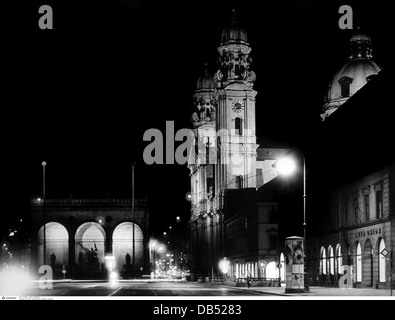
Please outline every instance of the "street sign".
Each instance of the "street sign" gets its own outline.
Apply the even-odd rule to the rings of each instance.
[[[387,249],[383,249],[381,252],[381,254],[385,257],[387,257],[390,253]]]

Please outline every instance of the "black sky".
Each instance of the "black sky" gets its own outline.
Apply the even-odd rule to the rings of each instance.
[[[350,32],[338,29],[339,5],[351,4],[363,29],[373,38],[375,59],[385,68],[394,54],[390,48],[393,36],[389,34],[391,9],[382,1],[321,1],[301,0],[276,2],[256,1],[208,1],[97,0],[93,1],[17,1],[8,9],[3,6],[3,39],[1,44],[2,110],[2,185],[1,200],[3,205],[2,232],[22,217],[28,216],[28,199],[42,194],[41,161],[47,161],[47,194],[49,198],[74,198],[131,197],[131,162],[136,161],[136,193],[140,196],[148,195],[153,199],[152,212],[155,230],[159,232],[179,215],[187,222],[189,211],[184,195],[189,191],[188,168],[176,165],[146,166],[142,158],[144,148],[143,135],[148,128],[164,129],[166,120],[173,120],[177,129],[190,127],[191,99],[197,79],[203,70],[204,63],[208,61],[210,71],[214,72],[221,32],[229,20],[232,7],[236,6],[240,22],[247,30],[254,60],[252,67],[258,78],[254,88],[258,91],[256,108],[258,141],[265,147],[276,141],[303,148],[319,141],[315,135],[320,125],[320,114],[325,91],[333,74],[347,61]],[[40,30],[37,23],[39,18],[38,9],[41,4],[51,4],[54,11],[54,30]]]

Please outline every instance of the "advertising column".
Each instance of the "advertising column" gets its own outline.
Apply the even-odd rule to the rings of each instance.
[[[285,269],[286,267],[286,286],[285,293],[300,293],[304,292],[304,239],[300,237],[290,237],[285,239],[286,264]]]

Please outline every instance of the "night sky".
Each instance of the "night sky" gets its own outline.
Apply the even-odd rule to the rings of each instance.
[[[136,196],[151,198],[153,231],[161,232],[180,215],[186,225],[189,215],[189,204],[184,198],[189,189],[189,171],[185,165],[144,165],[142,154],[147,142],[142,141],[146,129],[157,128],[164,132],[166,120],[175,122],[176,129],[189,128],[192,111],[192,95],[198,78],[203,72],[205,61],[213,74],[216,70],[215,63],[222,30],[230,20],[232,7],[236,7],[240,23],[247,29],[254,62],[250,68],[258,74],[254,89],[258,91],[256,109],[258,141],[264,146],[290,145],[304,148],[320,141],[316,134],[321,123],[320,114],[326,89],[334,73],[348,60],[348,41],[353,31],[341,31],[338,26],[340,4],[350,4],[354,7],[355,18],[372,38],[374,59],[384,67],[391,62],[393,35],[389,35],[391,9],[382,1],[314,1],[309,0],[277,1],[188,1],[113,0],[71,1],[15,1],[10,9],[4,7],[0,59],[2,120],[1,133],[1,201],[2,205],[1,234],[29,215],[29,199],[42,193],[42,161],[47,161],[47,198],[107,198],[131,198],[131,161],[136,162]],[[38,9],[43,4],[50,4],[54,11],[54,30],[40,30],[37,23],[39,18]]]

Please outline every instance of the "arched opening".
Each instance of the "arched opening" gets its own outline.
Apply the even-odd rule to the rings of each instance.
[[[359,283],[363,282],[362,281],[362,248],[360,243],[358,242],[356,246],[356,281]]]
[[[326,276],[327,274],[327,265],[326,250],[323,246],[321,249],[320,260],[320,274]]]
[[[280,270],[277,268],[276,263],[277,262],[271,262],[267,264],[266,269],[266,278],[269,279],[278,279],[280,276]]]
[[[343,263],[342,249],[341,245],[338,244],[337,246],[336,253],[336,270],[338,275],[343,275],[344,272]]]
[[[100,266],[105,263],[105,245],[106,235],[104,230],[102,226],[98,223],[93,222],[89,222],[81,225],[77,230],[75,237],[75,247],[76,261],[79,266],[90,270],[88,271],[95,272],[100,271]]]
[[[144,265],[143,244],[143,234],[142,230],[138,225],[131,222],[122,223],[116,227],[113,233],[113,254],[115,257],[116,267],[119,271],[124,269],[131,272],[134,270],[137,274]],[[132,265],[135,261],[135,266]],[[134,248],[134,254],[132,253]]]
[[[371,241],[369,239],[365,241],[364,249],[362,263],[362,276],[363,286],[370,287],[374,286],[373,285],[373,250]]]
[[[385,248],[386,250],[386,245],[384,239],[381,239],[379,245],[379,282],[381,283],[385,283],[386,281],[386,258],[382,253]]]
[[[54,222],[50,222],[45,225],[46,233],[45,231],[46,255],[46,265],[59,266],[68,265],[69,251],[69,235],[65,227],[59,223]],[[38,235],[38,261],[41,265],[44,263],[43,254],[44,256],[44,226],[39,229]]]
[[[241,118],[237,117],[236,119],[235,117],[235,126],[236,134],[242,135],[242,122]]]
[[[328,251],[328,267],[330,276],[334,276],[335,272],[334,267],[335,269],[335,262],[334,255],[334,251],[332,246],[329,246]]]

